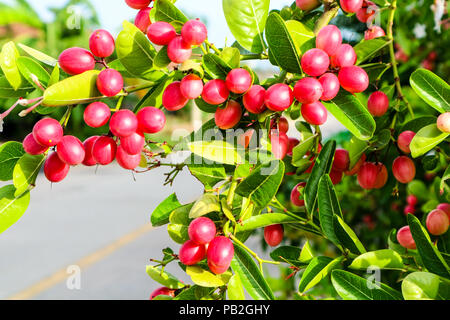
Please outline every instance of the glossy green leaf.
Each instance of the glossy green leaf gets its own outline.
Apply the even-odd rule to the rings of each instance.
[[[240,54],[241,56],[239,49],[234,47],[225,47],[220,54],[220,58],[228,65],[232,68],[239,68],[240,66]]]
[[[423,69],[418,69],[411,75],[410,82],[411,86],[418,95],[426,102],[432,107],[441,113],[448,112],[450,111],[450,85],[448,84],[442,79],[429,70]]]
[[[314,32],[302,23],[298,21],[294,20],[289,20],[285,22],[289,33],[291,36],[296,46],[297,52],[301,55],[310,49],[315,48],[315,36]]]
[[[334,222],[333,223],[334,230],[336,237],[341,245],[352,253],[356,254],[365,253],[366,250],[361,242],[358,238],[354,231],[344,222],[342,218],[335,214],[333,217]]]
[[[232,69],[230,65],[229,65],[222,59],[218,56],[214,54],[210,53],[209,53],[203,56],[203,66],[206,72],[213,78],[217,78],[225,80],[228,74]]]
[[[437,120],[438,119],[434,116],[425,116],[421,117],[418,117],[409,121],[405,123],[401,129],[399,130],[400,132],[409,131],[418,132],[423,128],[428,126],[432,124],[436,124]]]
[[[286,224],[291,223],[298,222],[298,219],[289,215],[282,213],[268,213],[263,215],[254,216],[244,221],[236,226],[236,232],[242,232],[251,231],[257,229],[277,224]]]
[[[190,204],[174,209],[171,214],[169,218],[168,233],[172,240],[179,244],[184,244],[189,238],[188,232],[188,228],[192,220],[189,218],[189,214],[194,204]]]
[[[223,165],[215,164],[188,164],[188,168],[192,175],[200,181],[204,185],[206,189],[211,189],[220,182],[226,179],[227,175],[225,169]]]
[[[31,193],[27,192],[18,196],[15,195],[16,191],[15,187],[12,185],[8,185],[0,188],[0,234],[7,230],[21,218],[25,212],[28,207],[30,200],[30,194]]]
[[[238,164],[244,162],[240,154],[233,145],[225,141],[215,140],[213,141],[195,141],[188,144],[190,151],[194,154],[203,158],[214,162],[232,165]]]
[[[13,179],[13,171],[15,166],[19,160],[25,153],[25,152],[21,143],[12,141],[10,141],[5,143],[0,146],[0,181],[8,181]]]
[[[401,257],[398,253],[393,250],[387,249],[369,252],[368,252],[357,257],[348,268],[359,270],[366,270],[370,267],[377,267],[381,269],[403,269],[404,265]]]
[[[202,98],[199,98],[195,100],[195,105],[202,111],[206,113],[215,113],[219,107],[221,107],[224,105],[211,105],[205,102]]]
[[[300,248],[291,246],[281,246],[283,247],[279,247],[270,253],[270,257],[275,261],[286,263],[299,267],[306,267],[309,262],[311,259],[305,261],[301,261],[300,257],[301,257],[302,250]]]
[[[340,257],[333,260],[333,259],[324,256],[320,256],[315,258],[311,261],[306,269],[303,274],[299,284],[299,292],[304,293],[312,288],[325,278],[330,274],[332,270],[337,269],[344,259],[344,257]]]
[[[189,216],[190,219],[193,219],[198,218],[213,212],[220,212],[221,210],[221,206],[219,200],[217,196],[213,194],[205,194],[197,201],[196,201],[191,210]]]
[[[10,84],[14,89],[14,90],[18,90],[23,84],[24,80],[17,66],[17,59],[20,55],[14,43],[12,42],[8,42],[4,44],[0,53],[0,66],[6,78]]]
[[[441,143],[450,136],[450,134],[442,132],[437,128],[437,124],[435,123],[423,128],[418,132],[413,139],[410,146],[412,155],[415,159],[427,153],[435,147]]]
[[[168,57],[167,50],[167,46],[164,46],[158,51],[154,59],[154,67],[157,68],[162,69],[167,67],[171,62],[170,58]]]
[[[438,276],[434,274],[426,272],[415,272],[410,274],[403,280],[402,285],[402,293],[405,300],[433,300],[438,298],[439,288],[440,284],[440,280]]]
[[[155,21],[162,21],[170,23],[173,22],[181,22],[183,23],[189,21],[186,17],[171,1],[167,0],[159,0],[155,2],[153,12]]]
[[[354,48],[358,58],[356,65],[360,65],[364,62],[373,58],[381,54],[383,49],[387,48],[390,43],[388,39],[384,37],[379,37],[381,38],[377,38],[369,40],[365,40],[357,44]]]
[[[229,281],[232,275],[229,271],[223,274],[216,275],[198,266],[188,266],[186,269],[186,273],[190,276],[192,281],[196,284],[203,287],[218,287],[225,286]]]
[[[162,97],[165,90],[169,84],[173,82],[173,77],[165,76],[158,80],[158,81],[147,93],[139,102],[135,107],[134,111],[137,112],[144,107],[149,106],[159,107],[162,106]]]
[[[350,168],[354,168],[354,167],[361,158],[366,151],[368,150],[369,146],[368,142],[360,140],[353,136],[350,141],[348,148],[350,159]]]
[[[301,166],[302,162],[303,164],[304,156],[309,152],[310,152],[314,145],[317,139],[317,135],[311,135],[304,135],[305,139],[298,145],[294,147],[293,151],[292,164],[297,167]]]
[[[263,35],[264,30],[266,25],[266,21],[269,11],[270,0],[223,0],[222,3],[225,17],[230,30],[235,38],[243,48],[255,53],[260,53],[265,49],[265,45]]]
[[[33,48],[27,46],[23,44],[18,44],[19,47],[23,50],[29,55],[35,59],[49,66],[53,67],[57,66],[58,62],[58,60],[52,57],[48,56],[48,55],[37,50]]]
[[[254,260],[252,258],[244,249],[237,244],[235,244],[235,255],[232,261],[231,266],[234,272],[239,275],[243,285],[248,294],[255,300],[274,300],[275,298],[273,293],[271,289]]]
[[[213,289],[209,288],[202,287],[197,285],[194,285],[184,290],[176,296],[173,300],[179,300],[186,301],[199,300],[210,294]]]
[[[234,274],[230,279],[228,283],[228,289],[227,291],[229,300],[246,300],[245,293],[244,291],[242,282],[238,274]]]
[[[155,281],[164,286],[171,289],[180,289],[184,287],[186,285],[179,281],[176,277],[169,273],[161,270],[161,267],[156,267],[148,265],[146,269],[147,274]]]
[[[175,193],[171,195],[158,205],[151,215],[151,222],[154,227],[156,227],[164,225],[168,223],[169,223],[169,218],[171,213],[176,209],[182,206],[179,202]]]
[[[336,245],[340,245],[340,241],[335,234],[334,223],[334,216],[336,215],[342,218],[342,213],[335,189],[329,175],[324,175],[320,180],[318,190],[318,198],[319,216],[320,224],[325,236]]]
[[[19,70],[24,78],[37,89],[40,90],[39,86],[35,82],[35,80],[38,80],[42,87],[46,88],[50,79],[50,76],[46,70],[39,64],[30,58],[26,57],[19,57],[17,60],[17,65]]]
[[[27,96],[30,93],[36,89],[31,85],[25,82],[20,88],[16,90],[11,86],[9,82],[6,78],[5,76],[0,76],[0,98],[18,98]]]
[[[375,121],[365,105],[361,103],[358,98],[342,89],[336,98],[329,102],[323,102],[328,111],[333,114],[335,118],[339,121],[357,138],[361,140],[368,140],[372,138],[376,128]]]
[[[30,186],[34,186],[37,176],[40,170],[44,163],[45,159],[44,155],[33,156],[28,154],[24,154],[17,163],[14,168],[13,175],[13,182],[16,189],[16,196],[19,196],[24,193],[28,190]]]

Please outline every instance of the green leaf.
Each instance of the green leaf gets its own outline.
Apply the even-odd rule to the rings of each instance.
[[[296,47],[297,51],[300,55],[304,53],[310,49],[315,48],[315,36],[314,32],[302,23],[298,21],[294,20],[290,20],[285,22],[288,31],[292,38]]]
[[[359,160],[360,160],[364,153],[368,150],[369,146],[368,142],[360,140],[353,136],[350,141],[348,148],[350,159],[350,166],[349,166],[352,170]]]
[[[291,223],[298,222],[298,219],[289,215],[282,213],[269,213],[251,217],[236,226],[236,232],[243,232],[250,231],[268,226],[279,224],[286,224]]]
[[[245,293],[244,291],[242,282],[238,274],[234,274],[230,279],[228,283],[228,289],[227,291],[229,300],[246,300]]]
[[[52,57],[51,57],[46,54],[39,51],[35,49],[19,43],[18,46],[23,50],[29,55],[39,61],[49,66],[53,67],[57,66],[58,62],[58,60]]]
[[[233,145],[225,141],[215,140],[213,141],[195,141],[188,144],[190,151],[194,154],[203,158],[214,162],[232,165],[234,165],[244,162],[240,154]]]
[[[167,50],[167,46],[164,46],[158,51],[154,59],[154,67],[160,69],[166,68],[171,62],[170,58],[168,57]]]
[[[0,76],[0,98],[16,98],[25,97],[35,89],[33,86],[28,84],[29,83],[24,83],[23,86],[16,90],[11,86],[9,82],[5,76]]]
[[[226,179],[227,175],[225,169],[223,165],[213,164],[207,164],[209,165],[201,164],[188,164],[188,168],[193,176],[195,177],[204,185],[206,189],[211,189],[220,182]]]
[[[415,159],[427,153],[435,147],[444,141],[450,134],[442,132],[437,128],[437,124],[435,123],[421,129],[415,136],[412,141],[410,146],[412,155]]]
[[[37,89],[41,90],[34,80],[38,80],[44,88],[46,88],[50,79],[50,76],[46,70],[39,64],[30,58],[26,57],[19,57],[17,60],[17,65],[19,70],[24,78]]]
[[[440,284],[440,280],[438,276],[434,274],[425,272],[416,272],[410,274],[403,280],[402,285],[402,293],[405,300],[433,300],[438,298],[439,288]]]
[[[266,37],[269,45],[271,62],[292,73],[301,73],[301,65],[300,54],[288,29],[285,22],[280,15],[274,12],[269,15],[266,26]]]
[[[285,246],[279,247],[270,253],[270,257],[275,261],[286,263],[288,263],[297,267],[302,268],[306,267],[313,257],[310,257],[309,253],[306,253],[311,249],[307,243],[302,251],[300,248],[291,246]],[[302,258],[303,250],[305,251]]]
[[[134,112],[137,112],[144,107],[149,106],[159,107],[162,106],[162,97],[165,90],[169,84],[173,82],[173,77],[165,76],[159,80],[157,84],[155,84],[139,102],[136,106]]]
[[[44,155],[33,156],[28,154],[24,154],[17,163],[14,168],[13,175],[13,182],[16,189],[16,196],[19,196],[27,191],[30,186],[34,186],[37,176],[40,170],[44,163],[45,159]]]
[[[24,80],[17,66],[17,59],[20,55],[14,43],[15,42],[8,42],[4,44],[0,53],[0,66],[6,78],[10,84],[14,89],[14,90],[18,90],[23,84]]]
[[[298,145],[293,149],[293,153],[292,164],[297,167],[298,167],[303,163],[304,157],[313,147],[316,141],[317,137],[317,135],[310,135],[305,139]]]
[[[285,171],[285,167],[283,162],[278,160],[270,161],[259,166],[245,179],[239,184],[236,190],[236,193],[244,197],[251,198],[259,208],[264,208],[270,203],[277,193],[283,179]]]
[[[366,251],[363,245],[353,230],[345,223],[341,217],[334,215],[333,218],[334,220],[333,225],[335,234],[341,245],[352,253],[356,254],[365,253]]]
[[[443,192],[445,188],[445,186],[448,180],[450,180],[450,166],[447,166],[446,170],[445,170],[444,174],[441,179],[440,188],[441,192]]]
[[[176,209],[182,206],[179,202],[175,193],[171,195],[158,205],[151,215],[151,222],[154,227],[156,227],[164,225],[168,223],[169,223],[169,218],[171,213]]]
[[[189,214],[189,218],[191,219],[195,219],[203,216],[213,212],[220,212],[221,208],[220,203],[216,195],[212,194],[204,194],[193,206]]]
[[[239,245],[235,244],[234,246],[235,250],[235,255],[232,261],[231,266],[234,272],[239,275],[240,278],[244,287],[250,296],[255,300],[274,300],[275,298],[272,291],[257,265],[250,255]]]
[[[423,128],[427,126],[432,124],[436,124],[437,120],[438,119],[434,116],[425,116],[421,117],[418,117],[409,121],[405,123],[401,129],[398,131],[402,132],[407,131],[412,131],[416,133],[420,131]]]
[[[401,257],[398,253],[393,250],[387,249],[369,252],[368,252],[357,257],[348,268],[359,270],[366,270],[372,266],[377,267],[381,269],[403,269],[404,265]]]
[[[240,66],[240,57],[241,55],[239,49],[234,47],[225,47],[220,54],[220,58],[228,65],[232,68],[239,68]]]
[[[169,218],[170,223],[167,228],[169,236],[178,244],[184,244],[189,238],[188,232],[188,228],[192,220],[189,218],[189,214],[194,204],[190,204],[178,208],[172,211]]]
[[[184,23],[188,21],[185,15],[172,3],[168,0],[159,0],[155,2],[153,12],[154,10],[154,15],[155,21],[162,21],[170,23],[173,22],[179,22]]]
[[[176,296],[173,300],[179,300],[186,301],[199,300],[207,296],[211,293],[212,288],[207,288],[196,285],[194,285],[184,290]]]
[[[170,289],[180,289],[186,287],[184,286],[186,285],[179,281],[176,277],[169,273],[161,270],[161,267],[156,267],[149,265],[146,268],[146,270],[147,274],[155,281],[164,286]]]
[[[214,54],[210,53],[209,53],[203,56],[203,66],[206,72],[213,78],[226,79],[226,78],[228,74],[232,69],[227,63],[218,56]]]
[[[358,100],[358,98],[342,89],[336,98],[329,102],[323,102],[328,111],[339,121],[357,138],[361,140],[368,140],[372,138],[376,128],[375,120],[373,118],[366,107]]]
[[[25,153],[25,152],[21,143],[17,142],[9,141],[11,142],[7,142],[0,146],[0,181],[8,181],[13,179],[13,171],[15,166],[19,160]]]
[[[321,178],[325,175],[330,173],[331,168],[336,148],[336,141],[329,141],[323,148],[317,159],[307,184],[305,188],[305,204],[308,212],[310,216],[313,216],[317,207],[317,202],[319,183]]]
[[[431,272],[438,275],[443,277],[450,278],[450,270],[448,265],[436,247],[432,242],[426,230],[422,225],[418,219],[418,218],[410,214],[409,214],[407,219],[411,230],[412,235],[414,239],[419,253],[422,259],[424,266]]]
[[[341,264],[345,257],[340,257],[333,260],[333,259],[324,256],[320,256],[315,258],[311,261],[303,274],[299,284],[299,292],[304,293],[312,288],[325,278],[336,268]]]
[[[377,38],[369,40],[365,40],[357,44],[354,49],[358,57],[356,65],[360,65],[364,62],[373,58],[381,54],[383,49],[387,47],[391,43],[388,39],[384,37],[379,37],[381,38]]]
[[[21,218],[25,212],[28,207],[30,200],[30,193],[28,192],[19,196],[15,196],[16,188],[12,185],[8,185],[0,188],[0,234],[7,230]]]
[[[216,275],[198,266],[188,266],[186,269],[186,273],[190,276],[192,281],[196,284],[203,287],[218,287],[225,286],[229,281],[232,275],[229,271],[225,273],[220,275]]]
[[[342,218],[342,214],[340,206],[336,193],[334,186],[329,175],[324,175],[320,180],[318,190],[319,218],[321,227],[323,231],[325,236],[336,245],[338,246],[341,244],[339,240],[335,234],[334,223],[334,216],[336,215]]]
[[[151,80],[151,76],[153,71],[153,62],[156,55],[156,51],[143,33],[133,24],[127,21],[125,21],[123,25],[124,30],[118,35],[116,42],[116,50],[118,57],[123,65],[128,71],[130,73],[139,78]]]
[[[269,11],[270,0],[223,0],[223,9],[228,26],[233,35],[242,47],[252,52],[257,53],[262,52],[265,48],[263,33],[266,25],[266,21]]]
[[[201,98],[197,98],[195,101],[195,105],[202,111],[206,113],[215,113],[219,107],[223,106],[221,105],[211,105],[207,103]]]
[[[442,79],[429,70],[423,69],[418,69],[412,74],[410,78],[410,82],[411,86],[418,95],[427,103],[432,107],[441,113],[448,112],[450,111],[450,86]]]
[[[345,300],[402,300],[402,297],[400,293],[386,285],[382,283],[376,283],[370,282],[366,279],[355,275],[349,272],[341,270],[334,270],[331,277],[333,285],[340,297],[341,297]]]

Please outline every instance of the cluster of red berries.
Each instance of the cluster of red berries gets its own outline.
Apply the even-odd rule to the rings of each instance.
[[[204,217],[200,217],[191,222],[188,229],[189,239],[181,248],[179,252],[179,260],[185,265],[190,266],[195,265],[206,258],[211,271],[216,274],[224,274],[229,268],[234,255],[234,247],[232,242],[229,238],[222,236],[216,236],[216,227],[214,223],[211,219]]]
[[[429,213],[426,220],[426,225],[429,233],[435,236],[439,236],[444,234],[448,231],[449,227],[450,215],[450,204],[448,203],[441,204],[434,210]],[[405,226],[398,231],[397,236],[398,241],[404,248],[413,250],[416,249],[416,244],[414,240],[409,226]]]
[[[379,10],[379,9],[374,2],[366,0],[340,0],[341,7],[345,12],[350,13],[355,13],[358,20],[363,23],[371,24],[375,18]],[[371,25],[365,33],[364,38],[366,40],[370,40],[375,38],[382,37],[386,35],[384,30],[380,26]]]

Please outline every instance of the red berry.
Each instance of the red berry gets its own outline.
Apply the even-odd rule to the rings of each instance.
[[[294,138],[289,138],[289,141],[287,155],[292,156],[293,154],[293,149],[300,144],[300,141],[298,139]]]
[[[450,221],[450,204],[448,203],[442,203],[437,206],[437,209],[439,209],[445,212],[447,215]]]
[[[225,102],[228,98],[230,94],[225,81],[220,79],[212,80],[205,84],[202,95],[202,99],[207,103],[213,105],[219,105]]]
[[[348,13],[354,13],[358,11],[363,5],[363,0],[340,0],[340,3],[342,10]]]
[[[372,22],[377,12],[378,8],[373,2],[369,1],[365,1],[360,9],[356,12],[356,16],[359,21],[363,23]]]
[[[333,165],[333,169],[340,171],[346,171],[349,169],[350,161],[350,156],[348,151],[344,149],[337,149],[335,153],[335,155]]]
[[[245,107],[248,112],[255,114],[259,114],[263,112],[266,108],[265,105],[265,99],[266,91],[262,86],[258,85],[253,85],[248,92],[244,95],[243,100],[244,107]]]
[[[232,92],[238,94],[242,94],[248,91],[252,85],[253,79],[252,81],[252,76],[250,74],[247,70],[240,68],[236,68],[238,69],[234,69],[228,73],[226,80],[226,84],[228,89]]]
[[[151,7],[146,7],[148,8],[141,9],[136,16],[135,21],[135,26],[139,29],[144,33],[146,34],[148,29],[151,24],[150,16]]]
[[[124,81],[122,75],[117,71],[113,69],[106,69],[101,71],[97,79],[97,87],[102,94],[108,97],[112,97],[118,95],[122,90],[124,85]]]
[[[75,48],[69,48],[62,52],[58,59],[59,65],[61,69],[70,75],[77,75],[85,72],[86,71],[93,70],[95,67],[95,60],[93,54],[86,49],[74,47]]]
[[[404,210],[404,214],[406,215],[410,214],[415,215],[416,211],[416,210],[415,206],[411,205],[407,205]]]
[[[84,112],[84,120],[87,125],[94,128],[98,128],[106,125],[109,120],[111,116],[111,111],[108,105],[104,103],[100,102],[94,102],[87,107]]]
[[[120,144],[117,148],[116,159],[117,163],[123,168],[127,170],[132,170],[136,169],[139,165],[141,161],[141,155],[140,153],[131,155],[132,154],[128,154],[123,148]]]
[[[204,217],[200,217],[191,222],[188,229],[188,233],[191,240],[195,243],[199,245],[205,245],[211,242],[215,238],[216,234],[216,227],[214,223],[211,219]]]
[[[152,294],[151,293],[150,300],[154,300],[156,297],[160,296],[164,296],[175,297],[175,290],[167,288],[168,287],[157,288]]]
[[[225,108],[217,108],[215,115],[215,122],[218,127],[223,130],[230,129],[234,127],[240,122],[242,115],[242,109],[241,105],[237,102],[233,100],[229,100]]]
[[[371,114],[375,117],[380,117],[384,115],[387,111],[389,108],[389,100],[386,94],[380,91],[376,91],[370,95],[368,102],[368,109]]]
[[[191,20],[187,22],[186,22],[183,27],[181,31],[181,35],[184,41],[188,44],[194,46],[198,46],[202,44],[207,38],[207,29],[206,27],[201,21],[197,20]]]
[[[201,261],[206,257],[206,252],[205,247],[206,246],[197,244],[193,241],[192,240],[188,240],[181,248],[179,252],[179,257],[182,264],[189,266],[198,264]]]
[[[379,164],[376,164],[378,171],[377,178],[374,187],[374,189],[379,189],[383,188],[386,184],[388,180],[388,173],[387,169],[385,165],[381,163],[377,163]]]
[[[287,134],[290,126],[288,120],[284,117],[280,117],[278,120],[277,124],[275,124],[275,120],[273,119],[272,118],[271,124],[271,128],[276,128],[280,131],[279,132],[285,133]]]
[[[342,171],[332,169],[330,173],[330,177],[333,184],[333,185],[337,185],[338,184],[342,181],[344,174],[344,172]]]
[[[335,55],[333,55],[331,59],[331,63],[333,67],[338,68],[354,66],[357,60],[357,56],[355,51],[353,47],[351,45],[347,44],[343,44],[336,50]]]
[[[319,81],[322,86],[323,90],[323,94],[320,99],[324,101],[328,101],[332,100],[336,97],[340,90],[340,83],[338,77],[332,73],[326,73],[319,78]]]
[[[144,135],[138,132],[136,132],[131,135],[120,139],[120,145],[124,151],[130,155],[135,155],[140,154],[145,144],[145,139]]]
[[[70,168],[70,166],[62,161],[60,159],[57,154],[58,153],[52,153],[47,159],[45,162],[44,167],[44,172],[46,177],[49,181],[53,183],[57,183],[60,182],[66,178],[69,172]]]
[[[287,154],[289,147],[289,139],[287,135],[283,132],[278,132],[280,133],[272,133],[271,136],[271,145],[272,149],[271,150],[275,158],[280,160],[284,159]]]
[[[401,246],[405,247],[404,248],[413,250],[416,249],[416,245],[411,233],[410,228],[409,226],[405,226],[398,231],[397,235],[397,239]]]
[[[101,58],[105,58],[110,56],[114,53],[115,47],[115,41],[113,37],[109,32],[105,30],[101,29],[94,31],[90,37],[89,42],[89,46],[92,53],[97,57]]]
[[[115,141],[111,137],[103,136],[98,138],[95,142],[93,147],[92,152],[93,157],[98,164],[103,165],[107,165],[113,162],[115,158],[117,149],[117,145]]]
[[[437,126],[439,130],[445,133],[450,133],[450,112],[448,112],[441,114],[438,118],[437,122]]]
[[[401,156],[396,159],[395,160],[393,164],[393,173],[396,179],[401,183],[405,184],[410,182],[415,178],[416,172],[416,168],[414,162],[409,158],[405,156]]]
[[[292,191],[290,199],[293,205],[299,207],[303,207],[305,204],[302,194],[303,189],[306,187],[306,183],[302,182],[302,183],[297,184]],[[298,190],[300,189],[301,191]]]
[[[320,49],[312,49],[306,52],[303,56],[301,60],[301,64],[303,71],[307,74],[311,76],[321,76],[326,72],[330,65],[330,60],[326,52]]]
[[[320,6],[321,4],[322,3],[318,0],[296,0],[296,3],[297,7],[304,11],[309,11],[314,9]]]
[[[180,84],[180,90],[183,96],[188,99],[195,99],[201,96],[203,89],[204,85],[202,79],[196,75],[194,74],[190,74],[185,77],[182,80]]]
[[[284,229],[282,225],[278,224],[279,225],[274,225],[265,227],[264,232],[264,237],[266,242],[269,246],[274,247],[278,246],[282,241],[284,237]]]
[[[175,63],[179,64],[189,60],[192,54],[192,50],[191,45],[185,42],[181,36],[178,36],[171,40],[167,48],[167,54],[170,60]]]
[[[139,9],[143,9],[147,7],[148,7],[152,0],[125,0],[128,6],[134,9],[141,10]]]
[[[152,107],[143,107],[137,114],[138,123],[138,127],[139,131],[146,133],[153,134],[162,131],[165,126],[166,122],[166,118],[164,113],[162,110]]]
[[[93,148],[96,141],[98,140],[99,136],[92,136],[84,141],[83,145],[85,150],[85,157],[83,161],[83,165],[88,166],[95,166],[97,163],[93,156]]]
[[[357,66],[350,66],[348,67],[343,67],[340,71],[338,76],[341,86],[346,90],[351,93],[357,93],[365,91],[369,85],[369,78],[365,70]]]
[[[321,102],[314,102],[316,103],[307,104],[303,104],[301,108],[301,112],[303,117],[305,121],[312,125],[323,125],[327,120],[328,115],[327,110]]]
[[[177,81],[175,81],[167,86],[167,87],[164,91],[162,98],[162,103],[165,108],[169,111],[175,112],[176,111],[180,110],[186,106],[189,100],[189,99],[185,97],[182,93],[180,88],[181,82]]]
[[[327,25],[321,29],[316,38],[316,48],[320,49],[326,52],[329,56],[333,56],[342,44],[342,36],[341,32],[337,26],[331,25]]]
[[[358,173],[358,182],[361,187],[368,190],[375,188],[377,181],[379,170],[376,164],[368,162],[365,162],[361,167]]]
[[[151,23],[147,30],[147,35],[150,41],[155,44],[161,46],[168,45],[177,35],[175,28],[169,23],[160,21],[160,22]]]
[[[81,141],[77,138],[73,136],[64,136],[62,140],[58,143],[57,148],[57,153],[61,160],[67,164],[73,166],[81,164],[85,158],[85,152],[84,147]]]
[[[367,30],[364,35],[364,39],[367,40],[376,39],[374,38],[382,37],[386,35],[384,30],[381,27],[377,26],[373,26]]]
[[[416,134],[412,131],[405,131],[401,133],[398,138],[397,143],[400,150],[407,154],[411,153],[410,145],[412,141]]]
[[[292,89],[288,85],[281,83],[271,86],[266,92],[265,99],[265,103],[268,109],[275,112],[283,111],[289,108],[293,103],[294,99],[294,95]]]
[[[48,147],[44,146],[41,145],[37,143],[32,133],[31,133],[27,135],[23,141],[23,147],[26,153],[30,154],[31,155],[39,155],[45,153],[48,149]]]
[[[352,176],[358,173],[360,169],[365,162],[367,157],[366,156],[364,153],[358,161],[356,165],[348,171],[345,172],[346,175],[351,176]]]
[[[56,145],[62,140],[63,136],[63,128],[57,120],[49,118],[40,120],[36,123],[33,129],[33,136],[36,142],[41,145],[47,147],[51,147]]]
[[[427,216],[426,225],[428,230],[432,235],[439,236],[444,234],[448,231],[449,227],[449,219],[447,215],[444,211],[439,209],[435,209]]]
[[[131,135],[137,131],[138,125],[138,121],[136,115],[132,111],[125,109],[117,111],[111,118],[110,121],[110,129],[112,133],[116,136],[121,138],[123,137],[127,137]]]
[[[318,79],[308,77],[302,79],[297,82],[294,88],[294,96],[300,103],[305,104],[313,103],[318,101],[322,96],[324,92],[323,88],[321,84]]]
[[[228,270],[232,260],[234,256],[234,248],[233,244],[230,239],[226,237],[220,236],[222,237],[217,237],[211,241],[208,247],[207,253],[208,265],[211,271],[216,274],[220,274],[224,273]]]
[[[418,198],[414,195],[409,195],[407,198],[407,203],[412,206],[416,206],[418,203]]]

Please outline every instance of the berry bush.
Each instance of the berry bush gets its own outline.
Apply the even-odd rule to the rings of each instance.
[[[209,41],[207,27],[198,19],[189,19],[170,0],[126,0],[124,4],[138,10],[134,24],[126,21],[116,40],[105,30],[94,30],[89,40],[89,49],[74,47],[62,51],[57,59],[23,45],[24,56],[13,42],[5,43],[0,54],[0,96],[18,100],[0,116],[2,123],[11,112],[18,112],[22,118],[32,113],[43,115],[22,143],[10,141],[0,146],[0,180],[13,182],[0,189],[0,232],[5,232],[25,213],[41,167],[50,183],[61,183],[74,165],[105,166],[116,161],[125,170],[141,173],[164,166],[169,168],[166,184],[170,185],[185,167],[204,185],[204,195],[194,203],[181,204],[174,193],[155,208],[151,216],[153,227],[166,226],[171,239],[182,247],[177,253],[168,245],[147,269],[148,275],[163,286],[151,294],[151,299],[260,299],[291,298],[300,300],[330,298],[386,300],[417,299],[449,299],[450,285],[449,185],[450,88],[448,83],[427,68],[415,68],[406,82],[400,78],[401,63],[407,63],[409,57],[393,39],[399,19],[397,0],[297,0],[290,6],[269,12],[269,0],[238,1],[223,0],[223,9],[229,27],[237,41],[230,46],[217,46]],[[179,112],[191,102],[210,118],[200,128],[174,145],[151,138],[166,126],[166,114]],[[99,130],[99,134],[83,141],[64,133],[74,108],[83,108],[85,125]],[[361,42],[347,43],[345,33],[335,21],[355,18],[365,27]],[[263,81],[250,66],[248,60],[268,61],[279,71]],[[348,131],[325,140],[321,127],[327,123],[330,114]],[[270,259],[262,258],[259,248],[252,248],[247,241],[251,235],[260,235],[264,249],[270,248]],[[123,105],[124,98],[144,89],[146,95],[133,107]],[[168,266],[180,268],[192,279],[185,284],[167,271]],[[267,265],[278,266],[282,274],[280,280],[263,276]],[[52,111],[63,108],[66,112],[61,119],[52,119]],[[408,101],[412,91],[420,103]],[[428,67],[438,58],[427,56]],[[110,108],[105,100],[116,102],[116,108]]]

